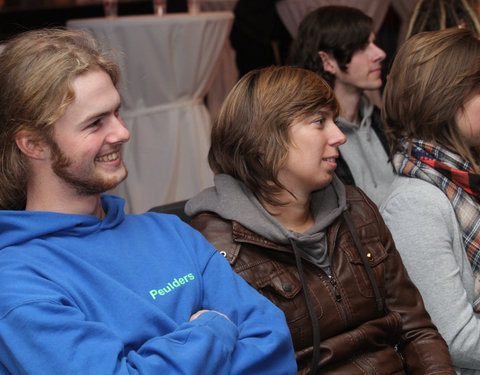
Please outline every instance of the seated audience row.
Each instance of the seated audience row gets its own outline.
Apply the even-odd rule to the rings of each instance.
[[[339,291],[338,272],[331,266],[343,263],[334,258],[339,239],[328,242],[329,228],[341,215],[335,209],[345,212],[333,176],[331,186],[320,183],[325,162],[335,160],[325,155],[327,149],[341,149],[345,139],[326,125],[330,111],[318,111],[317,119],[282,103],[279,74],[264,70],[252,73],[247,82],[241,81],[226,101],[222,112],[214,123],[209,161],[215,176],[215,185],[187,203],[186,212],[193,217],[192,225],[199,230],[227,257],[233,268],[258,290],[280,306],[285,313],[291,330],[300,371],[323,372],[327,369],[342,373],[344,364],[329,362],[318,353],[339,353],[330,345],[331,333],[319,338],[323,321],[315,323],[318,313],[309,297],[312,292],[321,307],[321,314],[333,315],[309,272],[318,267],[334,284],[334,291]],[[385,94],[384,115],[395,173],[400,175],[385,193],[387,200],[381,207],[415,283],[418,283],[434,322],[447,341],[458,374],[479,374],[480,252],[478,186],[480,133],[479,42],[473,30],[465,30],[463,24],[456,28],[413,37],[401,50],[390,73]],[[304,81],[296,88],[294,77],[282,81],[292,105],[302,102],[293,93],[303,93],[298,87],[312,90]],[[302,347],[306,324],[300,320],[309,316],[313,346]],[[304,304],[284,290],[292,291],[291,275],[298,275],[296,290],[303,290]],[[314,131],[297,130],[303,126],[321,123],[325,139],[321,142]],[[339,12],[351,10],[339,7],[315,10],[305,20],[333,9]],[[355,56],[365,51],[360,48],[345,67],[345,75],[351,75]],[[324,56],[320,66],[325,67],[335,59]],[[310,29],[304,37],[315,35],[314,22],[310,20]],[[272,141],[260,138],[263,134],[274,135]],[[361,254],[363,241],[354,242]],[[337,293],[338,302],[346,301],[344,295]],[[326,55],[323,50],[316,49],[318,56]],[[335,317],[334,322],[341,322],[343,317]],[[335,326],[330,321],[326,332]],[[304,39],[296,44],[309,45]],[[333,186],[335,193],[326,198]],[[276,143],[277,154],[270,149]],[[299,118],[288,117],[298,112]],[[302,257],[309,266],[304,268]],[[270,90],[275,99],[267,95]]]
[[[90,36],[82,32],[51,29],[28,32],[11,41],[0,55],[0,185],[0,226],[4,228],[0,242],[0,272],[3,287],[0,298],[0,374],[90,373],[115,374],[198,374],[480,374],[480,255],[478,151],[480,144],[480,40],[465,27],[415,35],[401,47],[386,83],[383,110],[386,138],[378,109],[369,102],[364,92],[380,89],[383,51],[375,45],[371,19],[354,8],[331,6],[317,9],[303,20],[291,56],[295,65],[254,70],[242,77],[229,94],[213,124],[208,161],[215,175],[214,186],[191,198],[185,209],[195,230],[172,216],[154,214],[124,215],[122,199],[102,194],[127,177],[120,150],[130,136],[120,116],[119,69]]]

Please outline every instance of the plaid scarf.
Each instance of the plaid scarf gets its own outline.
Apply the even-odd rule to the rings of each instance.
[[[480,175],[474,174],[470,163],[459,156],[443,147],[434,145],[420,140],[411,140],[411,156],[408,157],[409,142],[403,139],[401,151],[396,153],[393,158],[393,165],[398,174],[421,179],[435,185],[445,193],[451,203],[462,231],[463,245],[472,268],[475,280],[475,293],[473,306],[476,312],[480,312],[480,205],[478,199],[480,195]]]

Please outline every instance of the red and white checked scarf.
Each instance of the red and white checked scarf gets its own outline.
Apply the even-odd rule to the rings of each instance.
[[[480,194],[480,175],[474,174],[470,163],[459,156],[443,147],[419,140],[413,140],[409,141],[405,139],[402,143],[402,150],[394,155],[393,160],[394,167],[398,174],[421,179],[435,185],[445,193],[452,205],[461,229],[464,247],[472,268],[475,280],[474,310],[480,313],[480,206],[479,202]],[[408,149],[411,141],[411,156],[408,156]]]

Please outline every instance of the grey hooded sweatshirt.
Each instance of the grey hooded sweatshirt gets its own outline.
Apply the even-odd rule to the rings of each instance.
[[[344,186],[335,175],[331,184],[324,188],[313,193],[311,197],[311,211],[315,221],[315,225],[303,233],[298,233],[286,228],[269,213],[263,207],[253,193],[243,183],[227,174],[217,174],[214,178],[214,186],[206,189],[186,203],[185,213],[192,217],[204,212],[212,212],[227,220],[235,221],[251,231],[273,242],[284,245],[289,245],[293,240],[302,257],[329,273],[329,263],[326,242],[326,229],[346,208],[346,198]]]

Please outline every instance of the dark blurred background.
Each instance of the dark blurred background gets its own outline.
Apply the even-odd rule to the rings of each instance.
[[[0,0],[0,43],[6,40],[10,37],[20,32],[43,27],[48,27],[65,26],[67,20],[77,18],[102,17],[104,16],[102,0]],[[118,15],[153,14],[153,0],[118,0]],[[186,12],[187,8],[186,0],[168,0],[167,5],[167,13]]]

